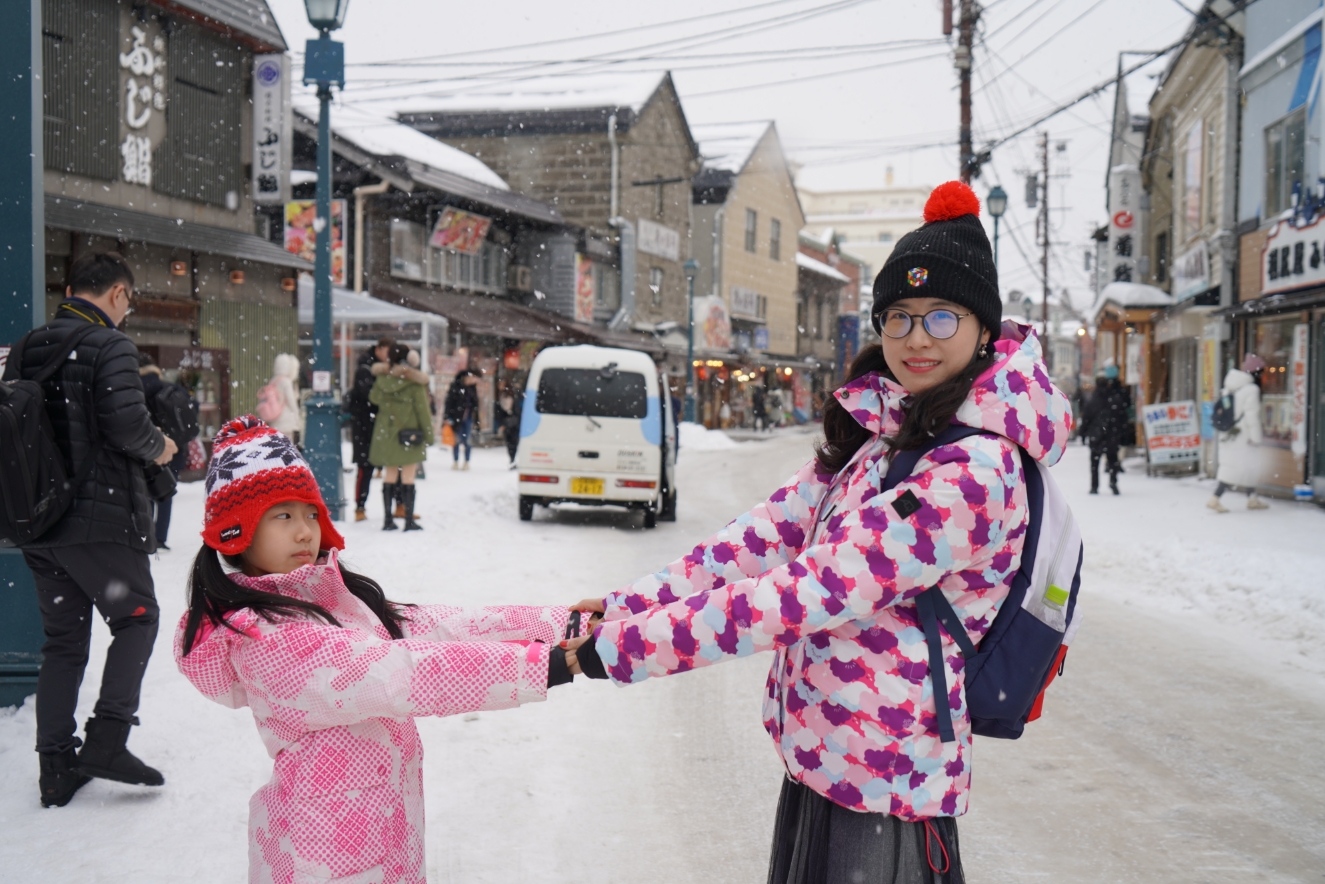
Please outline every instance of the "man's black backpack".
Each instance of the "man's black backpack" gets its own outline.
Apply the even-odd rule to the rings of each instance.
[[[1238,421],[1235,413],[1234,398],[1232,394],[1225,394],[1215,402],[1212,417],[1212,425],[1218,432],[1228,432],[1234,429]]]
[[[185,389],[177,384],[165,382],[150,402],[154,422],[165,434],[175,441],[180,450],[184,449],[190,441],[200,433],[197,419],[198,405]]]
[[[6,377],[13,379],[0,382],[0,500],[0,547],[20,546],[38,538],[58,521],[70,504],[78,487],[90,473],[101,447],[96,443],[71,479],[58,446],[46,411],[43,384],[57,373],[84,337],[99,326],[89,324],[72,333],[53,356],[31,380],[19,380],[27,335],[16,345],[9,355]]]

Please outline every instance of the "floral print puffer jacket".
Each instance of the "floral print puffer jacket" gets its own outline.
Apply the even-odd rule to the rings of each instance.
[[[965,813],[970,782],[971,733],[964,700],[963,661],[955,643],[943,635],[949,694],[942,702],[943,714],[952,713],[957,741],[944,744],[939,737],[925,642],[913,598],[939,584],[977,644],[989,627],[1019,565],[1029,510],[1017,445],[1048,466],[1060,460],[1072,424],[1069,401],[1049,380],[1033,331],[1008,325],[996,347],[999,358],[976,382],[955,421],[990,431],[936,449],[922,458],[912,476],[884,494],[878,490],[887,471],[887,437],[899,429],[905,390],[873,372],[849,383],[835,393],[854,418],[875,434],[840,475],[824,474],[814,459],[768,499],[662,570],[605,598],[605,620],[596,632],[596,649],[613,680],[624,685],[763,651],[775,651],[763,718],[790,776],[844,807],[914,820]],[[894,506],[903,495],[913,495],[919,507]]]
[[[249,847],[250,884],[421,884],[425,883],[422,749],[412,717],[509,708],[547,698],[548,648],[564,636],[569,611],[559,607],[497,607],[466,609],[435,605],[408,608],[403,640],[392,640],[373,612],[345,588],[332,550],[324,560],[285,574],[254,578],[231,574],[235,582],[257,589],[318,602],[342,624],[341,628],[310,619],[288,619],[272,623],[244,608],[228,618],[238,633],[224,627],[205,629],[188,655],[182,655],[183,618],[174,641],[179,670],[207,697],[233,709],[249,705],[269,754],[275,759],[274,776],[250,800]]]

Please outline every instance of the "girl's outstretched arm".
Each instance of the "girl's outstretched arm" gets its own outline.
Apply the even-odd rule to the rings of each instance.
[[[401,624],[407,638],[435,641],[533,641],[556,643],[565,637],[570,611],[561,606],[490,606],[467,608],[442,605],[426,605],[406,609],[410,621]]]
[[[794,560],[801,552],[815,507],[832,475],[821,472],[816,459],[812,459],[768,499],[737,518],[682,558],[673,562],[658,572],[640,579],[605,597],[602,609],[606,620],[622,619],[655,607],[668,604],[691,595],[757,576]]]
[[[511,641],[442,642],[407,639],[391,641],[368,637],[362,632],[311,622],[285,622],[279,624],[253,623],[258,635],[242,642],[233,661],[255,713],[276,716],[302,731],[357,723],[375,717],[443,716],[473,711],[505,709],[546,699],[550,646],[535,642]]]

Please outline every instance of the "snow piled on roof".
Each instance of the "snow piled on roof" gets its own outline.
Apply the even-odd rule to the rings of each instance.
[[[835,280],[844,283],[850,282],[849,278],[831,266],[799,251],[796,254],[796,262],[799,267]]]
[[[638,114],[667,75],[647,72],[629,73],[614,72],[609,75],[562,76],[534,78],[512,82],[497,81],[457,84],[454,92],[440,91],[427,93],[409,98],[408,106],[398,101],[400,113],[426,113],[559,110],[602,107],[629,108]]]
[[[369,153],[378,156],[400,156],[437,170],[461,176],[498,190],[509,191],[508,184],[479,159],[387,116],[385,112],[350,103],[336,102],[331,106],[331,121],[333,133]],[[317,99],[313,94],[292,95],[293,107],[315,121],[319,112]]]
[[[750,121],[733,123],[692,124],[690,128],[693,136],[698,144],[704,168],[740,173],[760,141],[773,125],[772,121]]]
[[[1091,316],[1097,316],[1106,302],[1111,302],[1122,307],[1165,307],[1174,304],[1172,296],[1157,287],[1145,284],[1125,282],[1110,282],[1101,290],[1091,310]]]

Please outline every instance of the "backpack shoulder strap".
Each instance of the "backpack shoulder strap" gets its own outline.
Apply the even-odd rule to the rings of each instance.
[[[936,448],[953,443],[967,437],[984,434],[995,435],[986,430],[953,423],[946,429],[933,437],[927,445],[911,450],[895,452],[890,461],[888,469],[880,490],[886,492],[910,476],[921,459]]]
[[[74,331],[67,337],[53,357],[49,359],[32,379],[37,384],[43,384],[57,373],[65,361],[83,339],[100,326],[89,323]],[[26,344],[26,335],[23,343]]]

